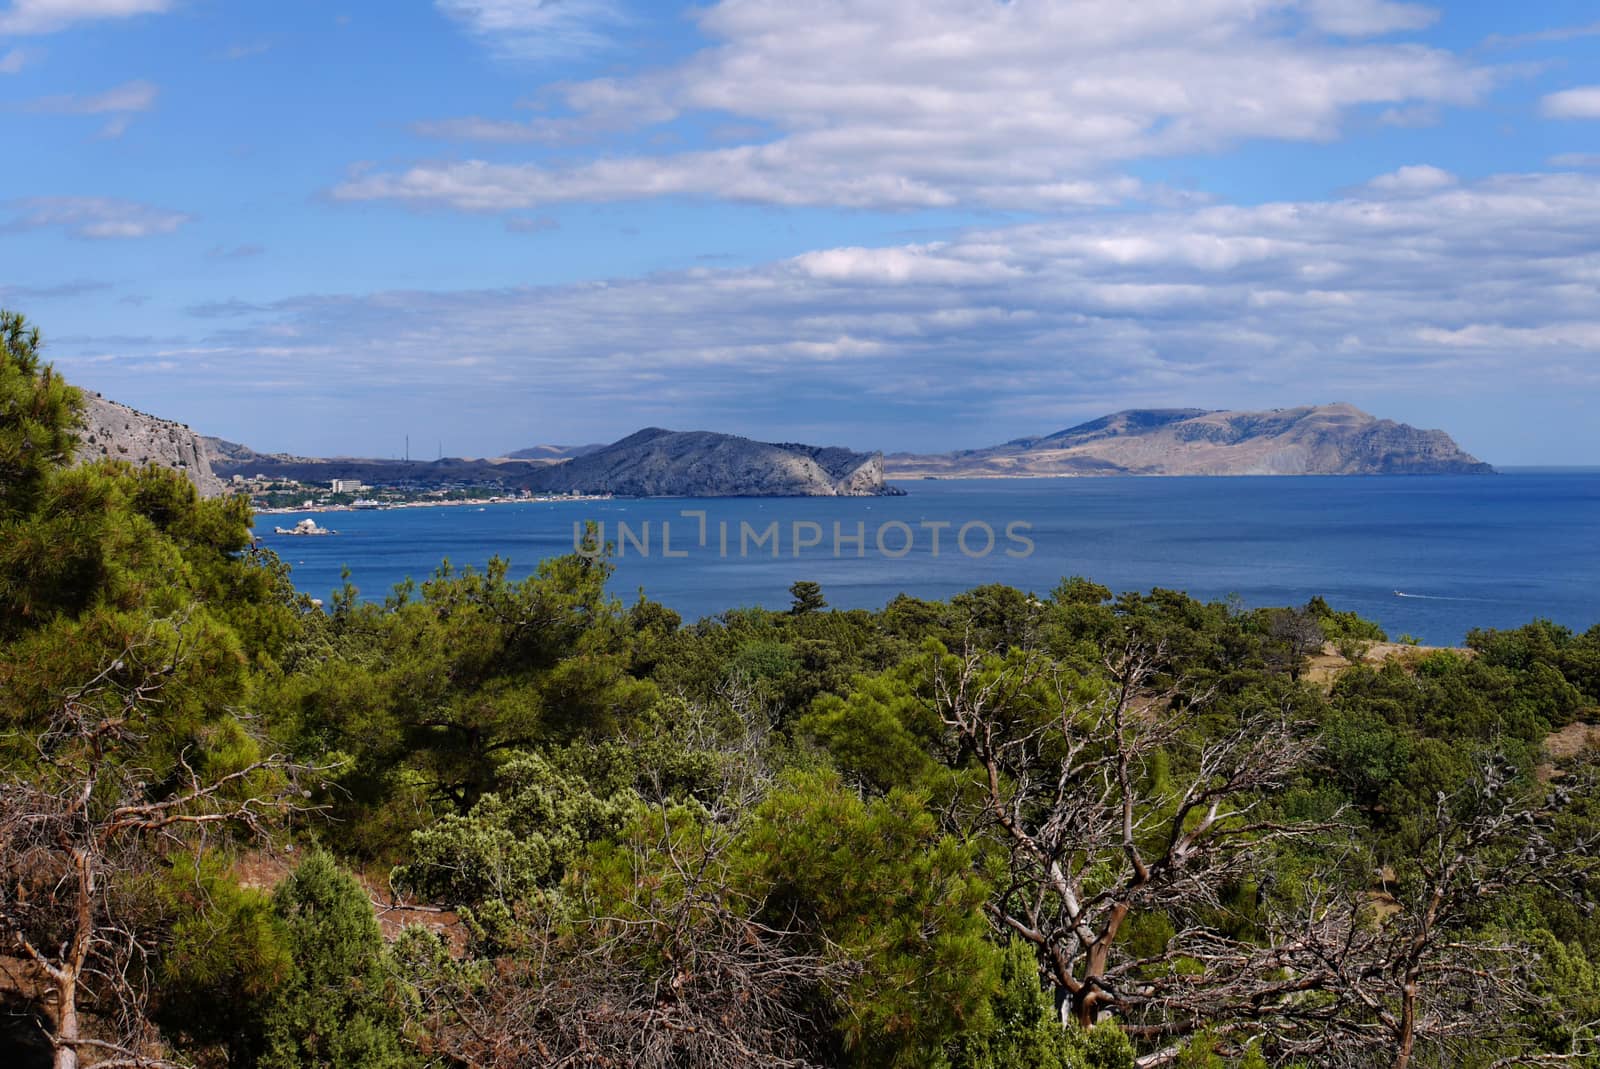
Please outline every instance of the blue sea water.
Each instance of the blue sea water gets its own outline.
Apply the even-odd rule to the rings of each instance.
[[[1299,604],[1315,595],[1380,622],[1392,636],[1411,633],[1429,644],[1457,643],[1473,627],[1515,627],[1541,616],[1582,631],[1600,620],[1600,471],[1547,471],[1464,477],[1118,478],[908,481],[900,498],[697,499],[546,502],[260,517],[261,541],[289,562],[299,589],[326,598],[347,566],[364,597],[380,598],[407,576],[423,580],[447,557],[454,565],[482,567],[495,554],[510,559],[514,576],[529,574],[540,559],[573,550],[575,524],[603,523],[607,540],[621,543],[611,588],[629,601],[641,590],[692,620],[738,606],[786,607],[791,582],[815,579],[834,608],[878,608],[900,592],[941,599],[992,581],[1046,594],[1064,576],[1083,575],[1118,591],[1170,587],[1207,600],[1239,596],[1249,606]],[[340,532],[335,538],[300,538],[271,534],[309,515]],[[776,543],[751,544],[776,522]],[[705,512],[705,545],[700,544],[700,518],[684,511]],[[670,524],[670,546],[662,546],[662,524]]]

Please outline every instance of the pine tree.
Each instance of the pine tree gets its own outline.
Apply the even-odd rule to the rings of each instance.
[[[261,1069],[399,1069],[414,1063],[402,1035],[403,1020],[399,996],[385,968],[383,940],[369,900],[359,883],[324,852],[310,855],[274,893],[274,910],[287,928],[287,944],[295,966],[265,1012],[266,1052],[259,1063]]]
[[[49,475],[69,462],[77,442],[76,434],[82,405],[82,394],[55,374],[51,366],[42,362],[40,333],[19,314],[0,309],[0,523],[32,510]]]
[[[822,610],[828,606],[819,583],[801,580],[791,585],[789,591],[793,599],[790,611],[792,615],[801,615]]]

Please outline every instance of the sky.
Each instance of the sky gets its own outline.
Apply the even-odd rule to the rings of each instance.
[[[1270,408],[1348,400],[1377,415],[1450,431],[1467,450],[1497,464],[1600,464],[1600,10],[1591,0],[1400,2],[1391,0],[706,0],[696,5],[613,0],[0,0],[0,127],[13,158],[0,172],[0,303],[39,324],[55,366],[82,387],[264,451],[391,456],[494,455],[538,443],[608,442],[650,424],[893,451],[979,447],[1135,407]]]

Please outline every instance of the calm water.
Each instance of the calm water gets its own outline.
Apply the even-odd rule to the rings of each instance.
[[[1471,626],[1512,627],[1542,615],[1582,631],[1600,620],[1600,471],[1469,477],[1119,478],[902,482],[908,497],[874,499],[730,499],[536,503],[261,517],[262,540],[291,564],[299,588],[326,598],[346,565],[365,596],[380,597],[401,579],[426,577],[443,560],[480,567],[494,554],[509,558],[518,577],[546,556],[572,551],[574,521],[603,521],[607,540],[618,541],[620,521],[634,536],[618,559],[612,590],[630,601],[638,588],[691,619],[736,606],[784,607],[795,579],[816,579],[833,607],[877,608],[899,592],[941,599],[979,584],[999,582],[1045,594],[1065,575],[1082,574],[1118,591],[1170,586],[1209,600],[1238,595],[1249,605],[1301,604],[1314,594],[1380,622],[1393,637],[1408,632],[1430,643],[1457,643]],[[336,538],[294,538],[269,533],[309,515],[341,532]],[[772,543],[740,549],[741,523],[758,535],[777,522],[780,557],[772,558]],[[699,547],[699,519],[679,516],[684,509],[707,513],[706,546]],[[662,522],[671,524],[671,550],[685,557],[662,556]],[[944,523],[936,556],[927,523]],[[728,525],[728,555],[720,553],[719,525]],[[648,557],[635,546],[649,522]],[[1006,528],[1034,543],[1028,556]],[[866,556],[850,541],[861,524]],[[994,548],[985,556],[985,526],[995,532]],[[795,543],[819,536],[822,544],[795,551]],[[969,524],[965,548],[956,546],[957,529]],[[834,524],[845,539],[834,555]]]

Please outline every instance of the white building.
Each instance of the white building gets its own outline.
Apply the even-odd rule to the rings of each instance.
[[[369,489],[358,480],[352,479],[335,479],[330,482],[332,493],[358,493]]]

